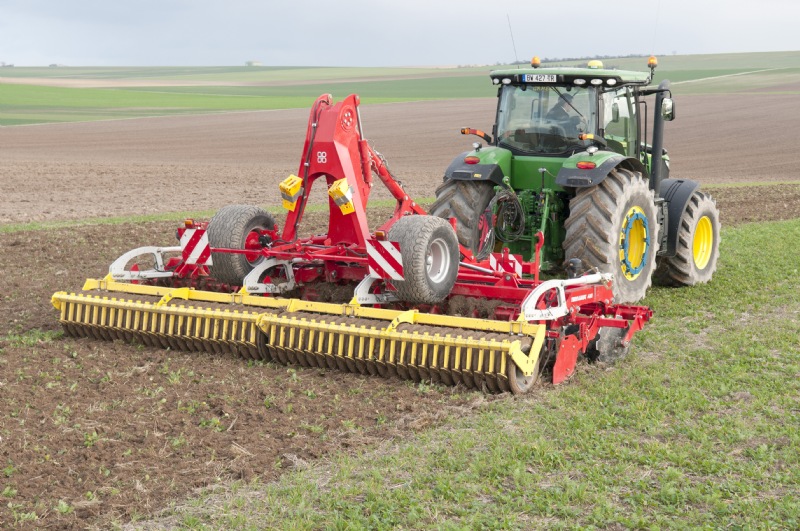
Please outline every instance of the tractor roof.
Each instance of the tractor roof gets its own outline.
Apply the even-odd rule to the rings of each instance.
[[[490,76],[494,84],[506,84],[521,85],[525,84],[540,85],[583,85],[587,86],[596,85],[613,86],[636,85],[647,85],[651,79],[651,72],[646,72],[600,68],[558,67],[536,68],[527,68],[499,70],[490,72]]]

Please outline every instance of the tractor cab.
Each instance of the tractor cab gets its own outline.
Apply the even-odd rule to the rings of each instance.
[[[639,158],[639,131],[637,117],[638,87],[647,85],[652,77],[646,73],[605,69],[600,61],[591,61],[588,68],[554,68],[495,71],[491,73],[492,82],[499,86],[497,114],[494,131],[497,146],[507,149],[515,156],[541,156],[568,157],[600,142],[601,146],[625,156]]]
[[[496,136],[498,146],[508,149],[516,155],[564,155],[588,147],[588,141],[580,139],[582,134],[597,131],[598,104],[594,89],[521,84],[501,87],[498,107]]]

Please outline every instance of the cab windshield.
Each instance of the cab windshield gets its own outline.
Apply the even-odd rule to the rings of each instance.
[[[580,140],[578,136],[583,133],[596,131],[597,115],[597,105],[594,87],[584,88],[576,87],[523,85],[517,86],[507,85],[502,87],[499,103],[497,122],[497,134],[498,144],[520,154],[545,154],[560,155],[587,147],[588,142]]]

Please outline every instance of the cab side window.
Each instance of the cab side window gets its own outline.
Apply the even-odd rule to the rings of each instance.
[[[635,108],[629,88],[625,87],[614,91],[603,93],[604,104],[603,121],[604,136],[611,146],[629,155],[633,155],[636,139],[636,129]]]

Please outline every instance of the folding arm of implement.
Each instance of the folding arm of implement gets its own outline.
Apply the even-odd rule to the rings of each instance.
[[[239,248],[213,245],[214,222],[187,222],[178,229],[179,247],[146,246],[127,252],[114,262],[104,280],[88,280],[80,293],[57,292],[52,298],[65,331],[72,336],[132,340],[165,348],[233,353],[246,358],[453,384],[491,391],[525,392],[532,387],[544,363],[550,360],[556,384],[572,375],[579,354],[589,352],[602,330],[619,330],[617,345],[625,347],[651,316],[649,308],[614,305],[609,277],[598,275],[542,283],[539,279],[539,252],[544,238],[539,233],[534,263],[525,263],[505,249],[480,262],[458,243],[451,289],[437,300],[409,301],[410,268],[416,263],[409,248],[418,247],[415,232],[403,247],[389,237],[410,215],[445,234],[424,250],[423,271],[448,262],[442,251],[455,222],[428,217],[390,173],[384,159],[364,139],[356,94],[334,105],[330,95],[322,95],[312,107],[298,172],[279,185],[287,215],[282,231],[273,223],[244,230]],[[300,238],[300,227],[312,186],[321,179],[329,190],[329,226],[324,234]],[[372,232],[368,229],[367,206],[375,175],[398,202],[391,217]],[[217,271],[233,258],[244,260],[249,269],[237,283]]]

